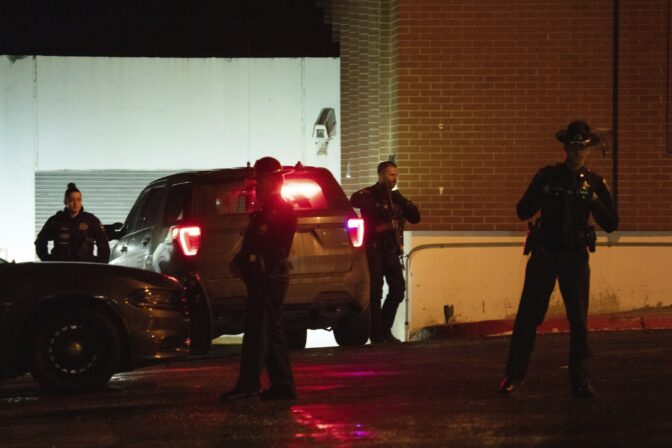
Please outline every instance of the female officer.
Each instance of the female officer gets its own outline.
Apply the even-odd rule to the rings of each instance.
[[[104,227],[98,219],[92,214],[84,211],[82,204],[82,196],[80,191],[74,183],[69,183],[65,192],[64,199],[65,208],[49,218],[38,235],[35,244],[38,257],[43,261],[71,261],[108,263],[110,252],[108,240]],[[53,249],[49,254],[47,245],[49,241],[53,241]],[[94,256],[94,243],[98,253]]]

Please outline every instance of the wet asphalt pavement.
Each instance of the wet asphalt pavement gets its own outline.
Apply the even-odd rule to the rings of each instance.
[[[237,347],[219,348],[212,356],[138,370],[115,376],[105,391],[71,396],[50,395],[41,391],[28,377],[0,382],[0,447],[221,447],[312,446],[509,447],[672,447],[672,330],[591,332],[591,345],[595,353],[592,369],[597,396],[592,399],[573,399],[566,379],[567,334],[540,335],[525,388],[512,397],[500,396],[497,390],[508,348],[509,337],[473,339],[449,339],[356,348],[320,348],[291,353],[298,385],[299,399],[293,403],[245,401],[225,405],[218,402],[219,394],[234,384],[238,366]]]

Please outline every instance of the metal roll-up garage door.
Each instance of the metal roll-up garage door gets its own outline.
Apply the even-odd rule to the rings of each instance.
[[[50,216],[64,207],[63,200],[65,191],[69,182],[74,182],[82,193],[82,201],[85,210],[97,216],[103,224],[110,224],[116,222],[123,222],[142,189],[155,179],[177,172],[177,170],[167,171],[94,170],[81,171],[69,170],[62,171],[44,171],[35,173],[35,233],[39,231]]]

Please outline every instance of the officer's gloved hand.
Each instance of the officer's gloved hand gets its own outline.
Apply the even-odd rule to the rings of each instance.
[[[375,227],[376,232],[378,233],[395,228],[391,222],[389,222],[387,223],[380,224]]]

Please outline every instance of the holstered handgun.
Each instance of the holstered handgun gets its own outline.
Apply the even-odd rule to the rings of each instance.
[[[595,252],[596,248],[596,236],[595,227],[591,225],[587,227],[585,235],[586,245],[587,249],[588,247],[589,252]]]
[[[528,221],[528,230],[523,253],[524,255],[528,255],[532,251],[538,248],[541,242],[541,227],[540,220],[538,219],[533,223],[532,221]]]

